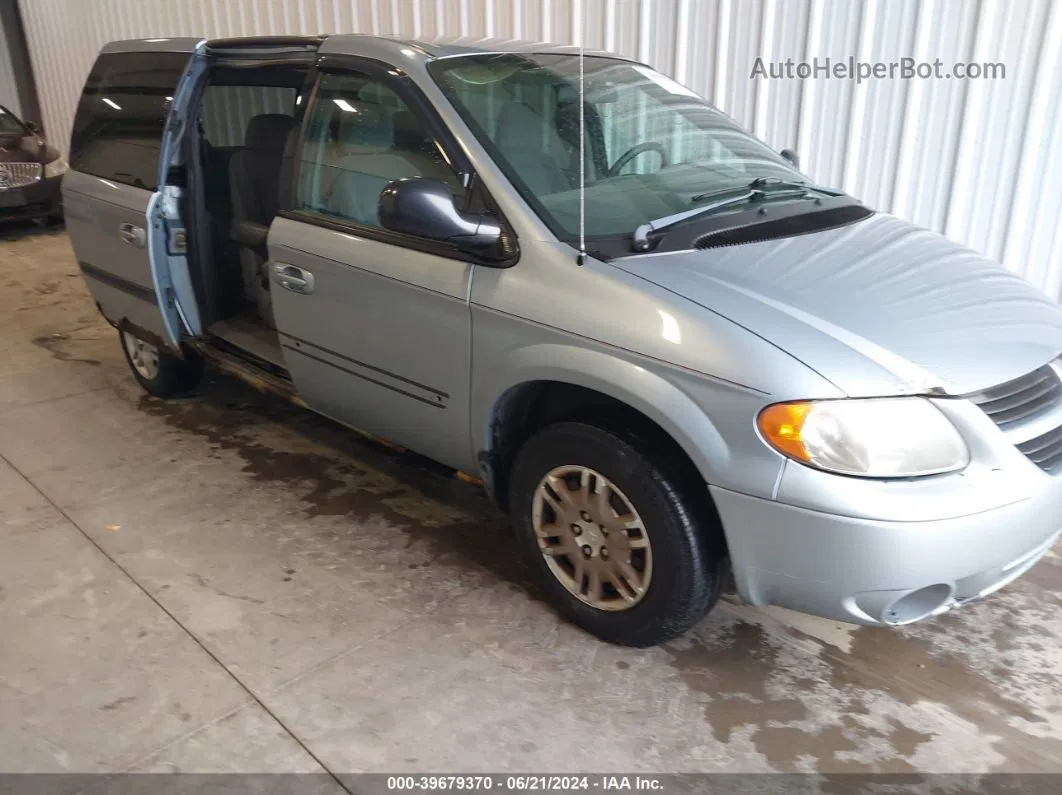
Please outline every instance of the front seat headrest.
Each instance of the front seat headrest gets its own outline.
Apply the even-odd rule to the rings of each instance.
[[[554,126],[548,122],[524,102],[511,101],[503,104],[500,110],[495,142],[499,149],[507,154],[531,151],[540,151],[552,152],[559,151],[564,147],[564,143]]]
[[[380,149],[387,149],[393,144],[393,131],[391,119],[383,106],[376,102],[358,99],[343,100],[339,106],[342,112],[340,118],[340,142],[349,147],[360,147]]]
[[[294,118],[288,115],[271,113],[257,115],[250,120],[245,135],[245,148],[262,151],[283,151],[289,135],[295,124]]]
[[[422,149],[431,145],[431,140],[416,117],[412,112],[406,110],[395,113],[393,117],[394,139],[394,145],[398,148],[412,150]]]

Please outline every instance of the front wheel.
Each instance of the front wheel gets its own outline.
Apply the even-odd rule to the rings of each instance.
[[[512,476],[510,506],[521,543],[553,604],[572,621],[605,641],[636,647],[654,646],[688,632],[712,607],[720,594],[728,563],[720,529],[707,500],[698,500],[665,456],[641,449],[639,443],[590,424],[566,422],[546,427],[531,438],[519,452]]]
[[[203,360],[192,353],[182,359],[139,339],[126,330],[121,330],[119,334],[126,360],[136,379],[149,394],[161,398],[168,398],[187,393],[195,389],[201,381],[203,370]]]

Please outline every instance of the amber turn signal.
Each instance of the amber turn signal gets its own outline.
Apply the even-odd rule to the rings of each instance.
[[[802,430],[813,404],[804,402],[775,404],[767,407],[759,414],[758,423],[760,431],[766,441],[785,455],[803,461],[809,461],[810,457],[802,440]]]

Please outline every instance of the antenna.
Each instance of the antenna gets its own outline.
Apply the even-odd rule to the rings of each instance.
[[[578,30],[579,42],[579,84],[578,99],[579,139],[579,249],[576,262],[580,267],[584,264],[586,257],[585,223],[585,101],[584,45],[585,27],[584,21],[585,9],[580,1]]]

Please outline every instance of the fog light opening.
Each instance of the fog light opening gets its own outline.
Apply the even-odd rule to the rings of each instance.
[[[930,616],[945,605],[951,599],[952,588],[949,584],[938,583],[911,592],[901,597],[889,605],[885,610],[883,616],[883,621],[888,624],[895,625],[908,624]]]

